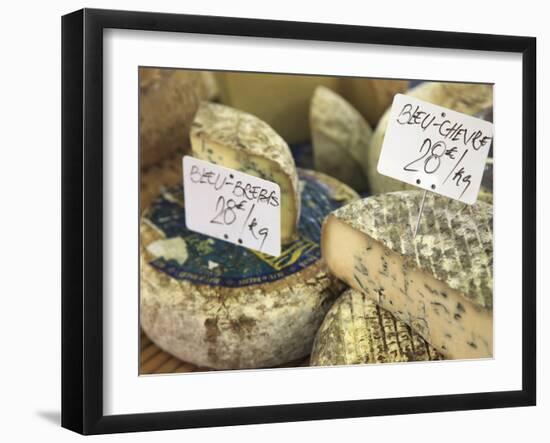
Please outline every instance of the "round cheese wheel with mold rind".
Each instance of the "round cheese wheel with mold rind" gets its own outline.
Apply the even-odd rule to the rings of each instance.
[[[227,106],[213,103],[202,102],[193,121],[191,132],[191,142],[193,155],[197,158],[243,172],[278,184],[281,191],[281,238],[283,245],[295,239],[300,213],[300,195],[294,159],[286,142],[266,123],[252,115]]]
[[[442,356],[417,333],[413,331],[406,323],[397,319],[389,312],[381,308],[364,294],[353,289],[349,289],[341,295],[328,312],[316,336],[310,360],[311,366],[327,366],[418,361],[441,360]]]
[[[344,288],[343,284],[328,272],[320,253],[320,227],[325,216],[332,210],[358,197],[354,191],[334,179],[318,173],[299,171],[303,206],[296,240],[284,246],[280,257],[273,257],[190,231],[185,228],[185,215],[182,189],[165,190],[149,207],[142,216],[140,228],[141,244],[140,317],[143,330],[159,347],[181,359],[202,366],[219,369],[229,369],[271,367],[306,356],[310,353],[314,336],[327,311]]]
[[[410,90],[406,94],[424,101],[466,114],[473,115],[492,105],[493,99],[492,85],[480,84],[473,84],[428,82],[421,84]],[[368,148],[367,171],[367,177],[371,195],[408,189],[418,189],[413,186],[383,175],[376,171],[390,115],[391,108],[384,113],[375,130]]]
[[[427,194],[417,236],[413,237],[412,228],[416,222],[423,195],[422,191],[401,191],[378,195],[355,201],[333,212],[325,219],[322,235],[323,256],[331,272],[409,325],[446,357],[454,359],[492,357],[493,348],[493,205],[479,201],[472,206],[431,193]]]
[[[313,148],[315,169],[336,178],[350,186],[358,192],[366,191],[367,187],[366,173],[367,155],[367,148],[372,134],[372,130],[361,114],[357,110],[338,94],[323,86],[318,86],[315,91],[311,102],[310,113],[310,125]]]

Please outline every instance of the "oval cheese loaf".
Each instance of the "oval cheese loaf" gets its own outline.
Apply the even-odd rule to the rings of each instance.
[[[446,357],[451,359],[491,357],[493,349],[493,264],[492,205],[480,202],[470,206],[431,193],[427,195],[418,235],[413,239],[412,230],[417,218],[423,193],[419,191],[400,191],[371,197],[353,202],[333,212],[325,221],[322,236],[323,256],[331,272],[409,325]]]
[[[269,125],[252,115],[227,106],[213,103],[202,102],[192,124],[191,135],[192,152],[195,157],[277,183],[281,191],[281,235],[283,244],[291,241],[295,238],[300,214],[300,195],[295,163],[288,145]]]
[[[300,171],[303,206],[296,240],[283,247],[281,256],[273,257],[190,231],[185,228],[185,215],[182,189],[165,190],[147,209],[141,220],[141,280],[140,317],[143,330],[159,347],[181,359],[202,366],[219,369],[271,367],[309,355],[316,331],[330,306],[344,288],[342,283],[329,274],[320,254],[320,230],[323,219],[330,211],[358,197],[354,190],[322,174]]]
[[[357,110],[338,94],[323,86],[318,86],[315,91],[311,102],[310,113],[310,123],[315,169],[338,179],[360,192],[367,190],[366,169],[368,144],[372,135],[372,129]]]
[[[424,101],[470,115],[474,115],[492,104],[493,94],[491,85],[451,83],[436,83],[426,82],[410,90],[406,94]],[[368,150],[367,169],[367,176],[371,195],[375,194],[416,188],[403,182],[391,178],[378,173],[377,167],[390,115],[391,107],[385,113],[380,120],[372,137]]]
[[[361,364],[439,360],[443,357],[417,333],[413,331],[406,323],[397,319],[388,311],[381,308],[363,293],[350,288],[342,294],[330,309],[316,335],[310,360],[311,366],[327,366]]]
[[[217,94],[216,84],[212,73],[204,71],[193,71],[174,69],[162,69],[141,67],[139,71],[139,115],[140,167],[144,169],[159,163],[175,153],[181,154],[189,150],[189,132],[192,121],[201,100],[213,100]]]

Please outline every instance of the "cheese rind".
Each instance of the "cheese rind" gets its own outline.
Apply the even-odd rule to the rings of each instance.
[[[162,191],[163,189],[177,185],[182,182],[182,163],[180,154],[175,154],[160,163],[140,172],[140,215]]]
[[[254,116],[230,107],[214,103],[202,102],[192,124],[191,135],[192,152],[195,157],[265,179],[277,183],[281,189],[281,242],[286,243],[294,239],[300,214],[300,194],[295,163],[288,145],[270,126]]]
[[[139,114],[140,168],[145,169],[158,164],[176,153],[180,155],[189,151],[189,132],[191,123],[201,101],[213,99],[217,93],[216,81],[212,73],[208,72],[182,70],[150,68],[140,67],[139,72]]]
[[[341,95],[347,99],[365,118],[370,125],[375,127],[382,115],[391,104],[395,95],[399,93],[403,93],[407,90],[409,82],[405,80],[346,77],[342,78]]]
[[[142,215],[140,227],[140,319],[142,328],[156,345],[184,361],[209,368],[228,369],[272,367],[309,355],[315,334],[327,311],[344,288],[343,284],[328,272],[320,253],[320,227],[325,214],[359,196],[350,188],[323,174],[301,170],[300,175],[303,190],[304,208],[299,227],[299,238],[283,248],[280,257],[273,257],[186,230],[182,188],[163,189]]]
[[[417,238],[413,239],[412,230],[418,214],[422,193],[418,191],[403,191],[371,197],[351,203],[335,211],[325,219],[322,237],[323,256],[332,273],[370,298],[408,324],[447,358],[475,358],[492,356],[493,331],[493,289],[492,266],[493,260],[492,205],[481,202],[465,207],[460,202],[431,194],[427,196]]]
[[[372,135],[372,130],[358,111],[353,108],[349,103],[340,96],[326,87],[318,86],[315,91],[311,102],[310,113],[310,123],[314,157],[315,169],[325,173],[342,181],[358,191],[364,191],[367,187],[366,175],[367,151],[368,144]]]
[[[492,85],[430,82],[426,82],[410,90],[405,94],[433,104],[445,107],[465,114],[472,115],[492,105],[493,96]],[[368,148],[367,177],[371,194],[376,194],[411,189],[415,189],[415,187],[381,174],[377,171],[377,167],[390,115],[391,108],[384,113],[375,130]]]
[[[310,360],[311,366],[326,366],[360,364],[439,360],[443,357],[418,334],[402,321],[398,320],[389,312],[379,307],[362,292],[350,289],[341,295],[328,312],[316,335]]]

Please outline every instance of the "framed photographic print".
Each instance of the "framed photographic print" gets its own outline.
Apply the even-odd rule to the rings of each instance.
[[[536,118],[534,38],[199,16],[85,9],[62,17],[62,159],[63,163],[62,426],[84,434],[91,434],[535,405]]]

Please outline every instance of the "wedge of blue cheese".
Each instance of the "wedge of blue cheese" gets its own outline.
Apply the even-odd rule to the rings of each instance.
[[[353,289],[347,289],[338,299],[330,309],[316,335],[310,359],[311,366],[327,366],[438,360],[442,359],[441,354],[405,323],[397,318],[388,311],[381,308],[364,293]]]
[[[372,134],[372,129],[359,112],[342,97],[325,86],[318,86],[315,91],[311,102],[310,113],[310,120],[311,136],[313,147],[315,169],[340,180],[359,192],[366,191],[367,187],[366,173],[367,169],[367,150]]]
[[[374,196],[353,202],[333,212],[325,221],[322,233],[322,245],[323,257],[332,273],[410,326],[448,359],[461,359],[491,357],[493,352],[493,264],[492,205],[482,202],[469,206],[431,193],[427,196],[418,234],[414,239],[411,231],[417,219],[422,195],[421,191],[401,191]]]
[[[269,125],[252,115],[227,106],[214,103],[202,102],[196,114],[191,127],[191,149],[194,157],[233,169],[277,183],[281,190],[281,242],[285,244],[295,239],[300,215],[300,195],[295,163],[288,145]]]

